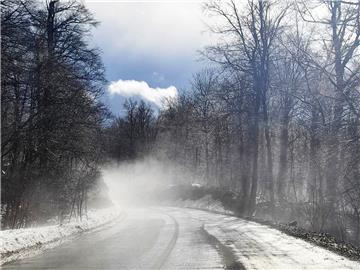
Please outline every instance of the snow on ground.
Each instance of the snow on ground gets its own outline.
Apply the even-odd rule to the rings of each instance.
[[[54,247],[55,246],[61,244],[64,239],[82,232],[89,231],[110,223],[121,215],[121,210],[115,207],[105,209],[88,211],[88,215],[81,220],[73,220],[70,222],[62,225],[46,226],[22,229],[6,230],[0,231],[0,246],[1,264],[17,259],[26,257],[37,254],[41,250]]]
[[[191,210],[191,215],[203,222],[206,231],[217,239],[224,245],[230,248],[237,259],[247,269],[289,269],[293,270],[300,269],[360,269],[360,262],[350,260],[335,253],[302,240],[285,234],[277,230],[264,225],[234,217],[216,214],[195,210]]]
[[[180,201],[175,202],[178,206],[210,211],[219,214],[214,216],[205,212],[195,210],[197,218],[203,221],[205,231],[217,239],[224,245],[230,248],[241,263],[247,269],[333,269],[360,269],[360,262],[351,260],[326,249],[292,236],[290,236],[280,231],[258,223],[234,217],[221,215],[222,214],[234,214],[230,211],[225,209],[220,202],[215,200],[209,194],[197,201],[190,200]]]
[[[214,200],[211,195],[207,195],[195,201],[193,200],[179,200],[175,202],[175,205],[182,207],[193,208],[206,210],[220,213],[229,214],[233,214],[233,212],[229,210],[226,210],[220,201]]]

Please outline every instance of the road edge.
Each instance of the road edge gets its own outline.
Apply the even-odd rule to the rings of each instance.
[[[0,266],[8,264],[13,262],[19,260],[31,257],[36,256],[46,251],[59,246],[72,240],[80,236],[85,233],[92,233],[105,228],[111,226],[120,220],[122,220],[126,217],[126,213],[124,211],[120,211],[116,217],[110,220],[106,220],[105,222],[93,227],[84,229],[79,226],[77,231],[63,237],[57,237],[48,241],[44,242],[38,242],[33,245],[24,247],[13,251],[0,253]]]

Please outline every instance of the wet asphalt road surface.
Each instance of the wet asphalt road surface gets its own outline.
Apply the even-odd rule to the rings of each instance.
[[[339,255],[299,239],[295,238],[263,225],[231,216],[185,208],[161,207],[163,208],[145,208],[126,210],[122,216],[109,226],[83,234],[53,249],[47,250],[36,256],[4,265],[1,269],[63,269],[67,270],[98,269],[169,269],[173,270],[182,269],[285,269],[289,270],[302,269],[337,269],[360,269],[360,263],[345,258]]]
[[[148,208],[142,209],[128,210],[113,226],[94,232],[84,234],[69,242],[44,252],[34,257],[21,260],[2,266],[2,269],[102,269],[224,269],[224,261],[218,248],[203,232],[201,221],[192,218],[186,212],[182,213],[165,209],[155,209]]]

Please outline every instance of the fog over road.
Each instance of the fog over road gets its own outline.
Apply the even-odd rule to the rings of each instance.
[[[143,208],[128,210],[111,226],[92,233],[84,234],[77,238],[56,248],[47,251],[37,256],[2,266],[2,269],[225,269],[353,269],[360,269],[360,264],[341,257],[333,253],[289,236],[267,227],[233,217],[196,210],[179,208],[167,208]]]

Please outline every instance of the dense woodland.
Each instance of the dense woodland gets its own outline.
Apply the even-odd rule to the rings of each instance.
[[[52,212],[60,217],[85,210],[87,191],[98,175],[98,167],[103,151],[110,158],[121,162],[149,156],[179,165],[192,176],[180,180],[183,184],[194,182],[232,192],[237,198],[237,210],[240,215],[247,216],[257,215],[279,221],[296,219],[300,225],[312,230],[331,233],[342,240],[360,244],[360,3],[356,1],[329,0],[307,1],[208,1],[204,6],[204,11],[209,17],[209,29],[218,41],[202,50],[201,55],[207,62],[203,70],[193,75],[191,86],[175,100],[167,100],[165,108],[156,114],[147,103],[128,100],[125,105],[127,116],[115,118],[108,126],[104,124],[107,112],[98,100],[104,82],[103,69],[97,51],[90,48],[86,41],[87,33],[96,23],[84,7],[75,2],[50,4],[45,6],[28,1],[13,0],[2,3],[2,158],[2,203],[3,223],[7,227],[21,227]]]
[[[90,47],[87,39],[91,29],[97,23],[81,3],[74,1],[39,1],[10,0],[1,2],[1,148],[2,160],[1,186],[2,228],[18,228],[31,225],[35,222],[41,223],[56,215],[62,223],[64,218],[75,214],[81,216],[86,207],[87,192],[98,177],[98,163],[102,150],[99,140],[107,111],[99,101],[105,80],[103,66],[97,50]]]
[[[360,237],[360,46],[360,2],[340,1],[277,1],[235,1],[221,2],[215,1],[205,5],[205,13],[218,19],[215,25],[210,25],[210,29],[218,38],[218,43],[203,49],[202,56],[214,64],[193,76],[192,87],[176,100],[167,102],[167,107],[156,118],[140,114],[142,103],[136,114],[129,105],[127,117],[114,123],[110,129],[112,134],[122,134],[113,138],[119,144],[114,153],[140,157],[150,153],[161,160],[170,160],[183,166],[185,172],[192,172],[193,177],[183,178],[183,182],[192,183],[197,182],[233,192],[238,199],[237,212],[245,216],[254,215],[279,221],[297,220],[300,225],[312,230],[331,233],[341,239],[359,245]],[[149,135],[142,134],[150,128]],[[134,151],[129,155],[129,148]]]

